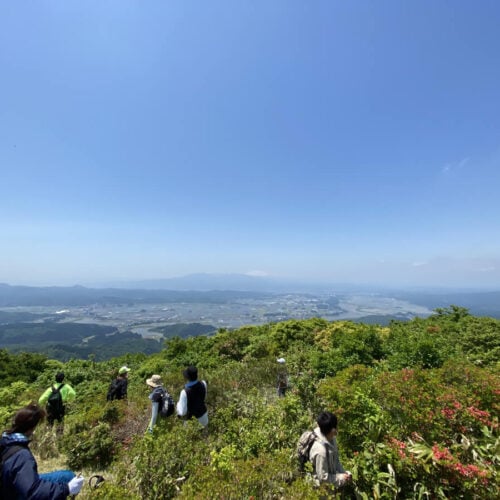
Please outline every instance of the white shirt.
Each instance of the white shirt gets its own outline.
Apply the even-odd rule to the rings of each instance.
[[[185,416],[188,410],[187,405],[187,394],[185,390],[186,389],[182,389],[179,399],[176,406],[177,414],[180,416]],[[208,412],[204,412],[206,413],[197,419],[202,425],[206,426],[208,423]],[[203,380],[201,381],[205,388],[205,398],[207,391],[207,383]]]

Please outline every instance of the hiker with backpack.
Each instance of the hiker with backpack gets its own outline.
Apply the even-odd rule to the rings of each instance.
[[[37,425],[46,415],[45,411],[38,405],[34,403],[21,409],[15,414],[11,428],[4,432],[0,440],[0,498],[7,500],[26,500],[30,499],[45,500],[65,500],[68,495],[75,495],[79,493],[84,481],[84,477],[76,476],[71,470],[61,470],[38,475],[37,464],[33,455],[29,448],[29,442]]]
[[[118,375],[112,382],[109,387],[107,394],[107,401],[127,399],[128,383],[128,374],[130,370],[127,366],[123,366],[118,370]]]
[[[39,405],[46,405],[47,419],[48,424],[51,428],[56,420],[58,423],[58,431],[62,433],[63,427],[63,423],[66,407],[66,403],[75,399],[76,395],[75,390],[68,384],[63,382],[65,377],[64,372],[58,372],[55,377],[56,384],[54,384],[45,391],[39,399]]]
[[[278,358],[277,361],[279,365],[277,377],[277,391],[278,397],[284,397],[289,387],[288,374],[285,365],[285,358]]]
[[[316,485],[323,483],[331,484],[336,488],[341,488],[352,482],[352,476],[350,472],[344,470],[339,459],[338,449],[336,440],[337,432],[337,417],[329,411],[322,411],[317,418],[317,427],[312,431],[307,431],[301,436],[298,446],[299,463],[304,471],[304,466],[307,461],[311,462]]]
[[[173,414],[175,406],[173,399],[168,392],[163,386],[161,376],[155,374],[145,381],[151,391],[149,395],[152,405],[151,418],[147,429],[148,433],[152,433],[158,417],[167,417]]]
[[[208,423],[208,411],[205,402],[207,391],[207,385],[206,380],[198,381],[198,369],[194,366],[188,366],[183,372],[186,383],[180,394],[179,400],[177,404],[177,415],[187,420],[195,417],[202,426],[207,427]]]

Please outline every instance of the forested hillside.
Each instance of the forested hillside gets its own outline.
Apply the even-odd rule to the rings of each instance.
[[[301,432],[313,426],[315,415],[324,408],[339,415],[338,440],[342,465],[352,472],[357,498],[499,498],[498,470],[500,459],[498,419],[500,391],[500,320],[470,315],[466,309],[454,306],[437,310],[431,317],[404,322],[394,321],[387,327],[345,321],[303,320],[244,327],[234,331],[220,330],[217,335],[168,339],[161,353],[125,355],[106,362],[73,360],[63,363],[35,354],[11,354],[0,350],[0,423],[5,429],[14,410],[38,397],[52,381],[56,370],[63,369],[78,398],[70,406],[63,437],[57,442],[47,429],[37,429],[32,447],[43,471],[57,461],[87,475],[98,471],[108,479],[97,490],[83,489],[79,498],[123,499],[200,498],[321,498],[322,493],[297,471],[296,444]],[[209,434],[202,434],[196,422],[185,423],[174,417],[160,420],[152,435],[146,432],[150,409],[145,379],[157,372],[176,399],[183,385],[182,370],[188,364],[198,365],[200,376],[208,382]],[[108,385],[122,364],[130,366],[128,402],[105,402]],[[284,398],[276,397],[277,357],[285,357],[292,388]]]

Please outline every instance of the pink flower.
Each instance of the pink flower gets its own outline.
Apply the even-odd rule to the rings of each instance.
[[[434,460],[439,461],[452,461],[453,457],[450,452],[448,448],[446,448],[440,449],[438,445],[436,443],[432,448]]]
[[[454,418],[456,414],[456,411],[451,408],[444,408],[441,410],[441,414],[447,419],[450,420]]]
[[[485,425],[489,425],[490,423],[490,414],[488,411],[484,411],[474,407],[475,406],[471,406],[467,408],[467,410],[470,416],[479,421],[483,424]]]

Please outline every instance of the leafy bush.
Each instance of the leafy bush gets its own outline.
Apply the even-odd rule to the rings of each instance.
[[[116,446],[111,431],[110,425],[106,423],[100,423],[92,427],[83,426],[85,427],[76,426],[64,435],[62,442],[63,448],[67,456],[67,460],[68,466],[72,469],[78,470],[85,467],[90,467],[96,469],[101,469],[109,465],[113,460],[116,450]]]
[[[499,321],[471,316],[462,308],[451,306],[426,319],[418,318],[408,322],[393,322],[385,328],[344,321],[329,322],[316,319],[244,327],[234,331],[222,330],[215,336],[168,340],[163,351],[153,355],[128,355],[106,362],[73,360],[66,363],[43,361],[35,381],[32,370],[40,360],[26,356],[27,373],[0,387],[0,422],[7,426],[15,410],[38,396],[53,380],[55,372],[62,368],[77,393],[77,400],[69,405],[61,446],[72,468],[92,470],[106,468],[107,481],[97,491],[82,491],[82,500],[89,498],[253,498],[322,498],[328,491],[313,488],[306,478],[296,475],[296,442],[303,431],[312,428],[316,414],[325,408],[339,415],[339,452],[344,467],[353,472],[357,498],[496,498],[499,492],[498,475],[499,458],[498,416],[500,409]],[[185,424],[176,418],[159,419],[153,435],[145,434],[150,408],[145,379],[155,373],[161,374],[169,390],[176,396],[184,384],[182,369],[189,364],[196,364],[208,385],[209,428],[203,431],[195,420]],[[107,388],[119,365],[130,366],[128,401],[105,402]],[[291,387],[284,399],[276,396],[277,357],[285,356]],[[57,442],[39,430],[33,446],[42,460],[58,454]],[[49,443],[46,454],[40,452]]]

